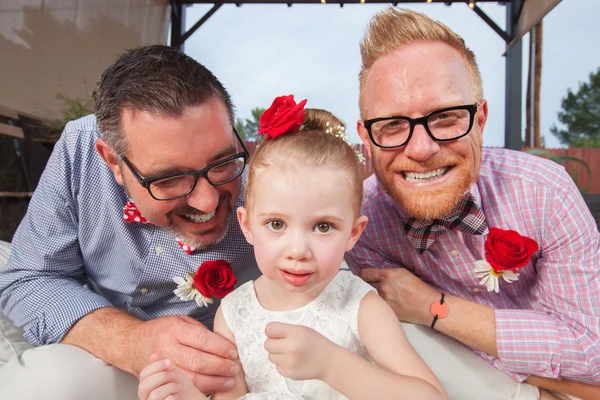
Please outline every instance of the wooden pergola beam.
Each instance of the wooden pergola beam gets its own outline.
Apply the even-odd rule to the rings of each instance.
[[[248,0],[244,1],[232,0],[217,1],[213,0],[174,0],[178,3],[186,5],[187,4],[233,4],[240,6],[244,4],[285,4],[289,6],[296,4],[322,4],[322,0],[297,0],[293,1],[285,0],[274,0],[270,1],[260,0]],[[414,3],[427,3],[429,2],[426,0],[400,0],[396,1],[382,0],[365,0],[363,4],[393,4],[393,5]],[[362,4],[362,0],[326,0],[326,4]],[[446,3],[445,4],[450,5],[454,3],[459,4],[469,3],[469,0],[433,0],[428,3]],[[475,0],[474,3],[497,3],[503,1],[495,0]]]

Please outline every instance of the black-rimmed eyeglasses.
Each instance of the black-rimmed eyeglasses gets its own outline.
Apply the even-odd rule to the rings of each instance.
[[[145,187],[153,198],[157,200],[172,200],[186,196],[193,191],[200,177],[205,178],[211,185],[216,186],[225,184],[234,180],[242,174],[249,156],[247,149],[238,134],[234,128],[234,132],[241,145],[243,151],[211,164],[201,170],[195,171],[186,171],[149,178],[143,178],[125,156],[120,156],[124,163],[134,176],[141,186]]]
[[[434,111],[420,118],[411,118],[403,116],[394,116],[370,119],[364,121],[364,125],[372,142],[377,146],[383,148],[395,148],[403,146],[408,143],[412,136],[416,125],[423,125],[426,131],[431,138],[436,141],[441,142],[459,139],[469,133],[472,128],[478,104],[477,103],[470,105],[464,105],[445,108]]]

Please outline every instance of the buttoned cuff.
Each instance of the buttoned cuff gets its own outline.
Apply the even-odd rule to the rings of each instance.
[[[499,359],[508,370],[516,373],[531,374],[555,379],[560,377],[561,353],[561,337],[568,337],[570,333],[560,324],[556,324],[546,313],[526,310],[495,310],[496,330],[496,339]]]
[[[97,309],[105,307],[113,306],[107,299],[81,286],[67,288],[69,290],[63,290],[60,298],[49,303],[39,309],[37,317],[32,319],[30,323],[24,326],[25,333],[24,334],[25,339],[35,346],[59,343],[75,323],[84,316]]]

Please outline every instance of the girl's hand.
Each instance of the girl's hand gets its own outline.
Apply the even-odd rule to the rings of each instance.
[[[150,359],[151,363],[142,370],[140,374],[140,382],[138,388],[138,395],[140,400],[152,400],[156,399],[173,400],[177,399],[177,394],[182,387],[176,381],[175,366],[170,360],[162,358],[154,353]]]
[[[162,357],[156,354],[152,354],[150,358],[151,363],[142,370],[140,374],[140,383],[138,387],[138,396],[140,400],[202,400],[207,399],[192,383],[188,376],[178,367],[169,360]]]
[[[337,346],[332,342],[319,333],[312,329],[304,326],[287,324],[276,322],[272,322],[267,325],[265,331],[267,339],[264,346],[269,355],[269,360],[276,365],[278,372],[285,377],[296,380],[318,379],[323,381],[331,364],[333,354]]]

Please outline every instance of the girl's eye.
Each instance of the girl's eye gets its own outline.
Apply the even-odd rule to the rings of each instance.
[[[272,220],[267,223],[268,228],[273,231],[279,231],[283,229],[285,225],[284,224],[282,221],[278,220]]]
[[[322,223],[319,223],[315,226],[316,230],[320,233],[327,233],[333,230],[333,226],[329,223],[325,222],[320,222]]]

